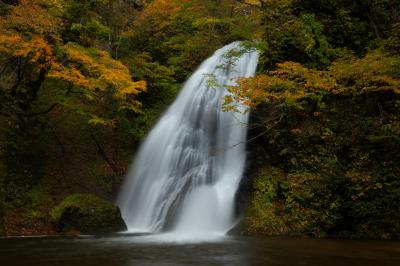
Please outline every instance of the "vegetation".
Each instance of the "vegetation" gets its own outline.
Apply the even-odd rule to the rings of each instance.
[[[231,1],[172,1],[159,0],[151,1],[129,0],[50,0],[19,0],[13,1],[0,1],[0,218],[0,232],[5,227],[4,233],[8,235],[53,233],[55,229],[51,221],[50,212],[56,203],[69,195],[77,193],[90,193],[112,201],[115,197],[137,146],[154,122],[175,97],[182,83],[198,64],[219,47],[234,40],[252,39],[255,35],[254,29],[258,23],[257,14],[246,5]],[[38,197],[38,205],[30,205],[30,196]],[[29,215],[33,210],[39,215]]]
[[[75,232],[80,233],[97,233],[118,232],[126,230],[126,226],[122,218],[118,207],[93,195],[87,194],[74,194],[67,197],[50,212],[51,216],[57,225],[57,229],[62,232],[67,233]]]
[[[234,109],[232,102],[240,102],[254,109],[251,134],[253,157],[251,173],[254,177],[254,190],[248,211],[247,222],[249,232],[255,234],[285,234],[321,236],[334,235],[349,237],[398,239],[400,235],[399,205],[395,203],[400,194],[399,141],[400,57],[395,44],[399,41],[397,35],[398,17],[388,20],[400,6],[393,1],[322,1],[318,4],[313,4],[309,1],[282,1],[278,3],[265,1],[265,5],[280,11],[265,17],[267,28],[265,38],[266,47],[263,68],[256,77],[238,80],[238,85],[229,88],[233,95],[226,98],[225,109]],[[275,29],[280,20],[283,25],[283,31]]]
[[[88,193],[113,202],[137,146],[159,116],[172,101],[184,81],[197,66],[217,48],[236,40],[253,41],[262,54],[257,77],[238,80],[238,85],[228,88],[233,93],[226,98],[224,109],[235,110],[236,101],[247,105],[252,112],[250,138],[251,164],[247,173],[252,177],[253,188],[249,192],[249,206],[246,219],[249,232],[253,234],[288,234],[321,236],[330,235],[382,238],[400,238],[400,207],[397,201],[400,195],[399,155],[400,137],[399,113],[400,61],[400,5],[398,0],[130,0],[1,0],[0,5],[0,234],[12,235],[53,233],[61,228],[58,222],[68,206],[74,206],[81,218],[94,200]],[[86,231],[70,214],[72,228]]]

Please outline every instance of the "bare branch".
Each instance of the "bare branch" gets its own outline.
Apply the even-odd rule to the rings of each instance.
[[[266,128],[266,130],[265,130],[254,137],[251,138],[245,141],[239,142],[235,144],[228,147],[222,148],[220,149],[218,148],[214,150],[215,154],[219,152],[224,152],[230,149],[232,149],[240,145],[253,142],[254,141],[260,137],[266,134],[280,123],[284,117],[284,114],[281,114],[280,116],[273,124]]]

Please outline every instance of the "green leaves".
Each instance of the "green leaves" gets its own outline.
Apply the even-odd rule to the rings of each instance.
[[[82,36],[81,38],[86,38],[83,36],[87,35],[96,40],[107,40],[108,37],[110,33],[110,29],[97,20],[93,19],[84,24],[78,23],[73,23],[70,28],[71,31],[77,35]]]
[[[315,15],[311,14],[305,14],[300,17],[300,24],[301,22],[300,30],[302,33],[304,49],[306,53],[310,58],[310,65],[314,67],[320,67],[327,66],[330,62],[330,52],[331,48],[324,33],[324,27],[320,22],[316,20]]]

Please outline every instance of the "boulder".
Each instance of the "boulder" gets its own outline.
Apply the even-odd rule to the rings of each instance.
[[[122,218],[121,213],[118,207],[112,203],[91,194],[74,194],[67,197],[57,206],[51,211],[51,215],[56,224],[57,230],[64,233],[77,232],[84,234],[93,234],[119,232],[127,230],[126,225]]]

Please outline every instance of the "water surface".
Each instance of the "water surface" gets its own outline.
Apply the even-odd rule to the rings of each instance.
[[[268,265],[273,266],[294,265],[355,266],[359,265],[366,266],[400,266],[400,242],[374,241],[326,240],[300,239],[270,238],[227,237],[208,243],[167,242],[155,243],[161,239],[152,237],[119,236],[97,238],[93,237],[72,239],[52,238],[6,239],[0,239],[0,265],[5,266],[73,266],[95,266],[178,265],[227,265],[231,266],[258,265]]]

